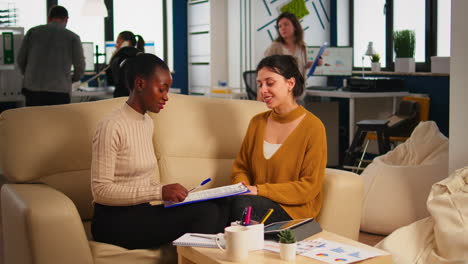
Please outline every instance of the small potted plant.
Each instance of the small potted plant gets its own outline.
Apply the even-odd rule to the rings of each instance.
[[[287,229],[282,231],[278,234],[279,239],[280,253],[281,260],[282,259],[287,261],[291,261],[295,260],[296,254],[296,247],[297,245],[295,236],[294,231],[290,229]]]
[[[402,30],[400,31],[396,31],[393,33],[394,49],[396,55],[395,62],[395,72],[415,72],[415,61],[414,57],[415,47],[415,32],[412,30]]]
[[[381,69],[380,64],[380,55],[377,53],[371,56],[371,68],[372,72],[380,72]]]

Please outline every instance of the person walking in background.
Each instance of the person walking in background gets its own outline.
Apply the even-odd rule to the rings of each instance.
[[[136,35],[130,31],[123,31],[119,33],[116,42],[116,49],[109,63],[109,67],[106,71],[107,84],[115,86],[115,89],[113,95],[115,97],[120,97],[129,96],[129,90],[119,78],[119,73],[120,65],[122,61],[128,58],[135,57],[139,53],[144,53],[145,42],[142,36]]]
[[[48,16],[48,24],[37,26],[32,28],[26,33],[19,51],[17,60],[20,71],[24,77],[22,92],[26,99],[26,106],[32,106],[65,104],[70,103],[70,97],[72,82],[79,81],[83,75],[85,66],[82,44],[79,36],[73,32],[65,28],[69,19],[67,9],[61,6],[53,6],[50,10]],[[73,73],[71,73],[71,67],[73,64]]]
[[[313,62],[307,60],[307,51],[304,39],[304,32],[300,23],[296,16],[293,13],[285,12],[279,15],[276,21],[276,27],[278,36],[269,46],[264,53],[265,57],[272,55],[291,55],[296,59],[299,70],[303,77],[306,79],[307,75],[307,69],[311,67]],[[257,92],[257,100],[262,101],[261,92]],[[302,93],[298,98],[302,100]]]

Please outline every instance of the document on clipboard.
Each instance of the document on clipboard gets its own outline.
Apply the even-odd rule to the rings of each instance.
[[[318,65],[318,63],[324,52],[328,46],[328,44],[326,41],[320,48],[319,52],[317,54],[309,71],[307,75],[307,77],[308,77],[312,76],[315,71],[315,70]]]
[[[189,193],[184,201],[176,203],[177,202],[164,201],[164,205],[166,208],[171,207],[198,202],[215,199],[231,196],[242,194],[250,192],[248,188],[242,183],[237,183],[239,184],[234,184],[215,188],[194,192]]]

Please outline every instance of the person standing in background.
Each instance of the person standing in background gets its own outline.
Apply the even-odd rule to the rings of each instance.
[[[130,31],[123,31],[119,33],[116,42],[116,49],[109,63],[109,67],[106,71],[107,84],[115,86],[115,89],[113,95],[115,97],[120,97],[129,96],[129,88],[125,86],[123,82],[119,78],[119,73],[120,65],[122,61],[128,58],[135,57],[139,53],[144,53],[145,41],[141,35],[136,35]]]
[[[19,68],[24,77],[22,93],[26,96],[26,106],[32,106],[65,104],[70,103],[70,95],[72,82],[79,81],[83,75],[85,66],[82,44],[79,36],[73,32],[65,28],[69,19],[67,9],[61,6],[53,6],[50,10],[48,16],[48,24],[37,26],[30,29],[26,34],[21,45],[17,59]],[[73,64],[73,74],[70,72]]]
[[[278,37],[270,45],[266,50],[264,54],[265,57],[273,55],[291,55],[296,59],[299,70],[306,80],[307,75],[307,69],[311,67],[313,62],[307,60],[307,51],[304,39],[304,32],[300,23],[296,16],[293,13],[285,12],[279,15],[276,21],[276,26]],[[257,92],[257,100],[263,101],[263,99],[260,92]],[[301,94],[297,99],[302,100],[303,94]]]

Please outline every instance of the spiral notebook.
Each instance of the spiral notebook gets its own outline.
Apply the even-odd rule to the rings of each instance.
[[[224,240],[222,237],[215,234],[205,234],[191,233],[187,233],[185,234],[174,241],[171,243],[175,246],[183,246],[200,247],[213,248],[217,248],[216,239],[220,239],[218,241],[220,245],[224,248],[224,244],[225,244]]]

